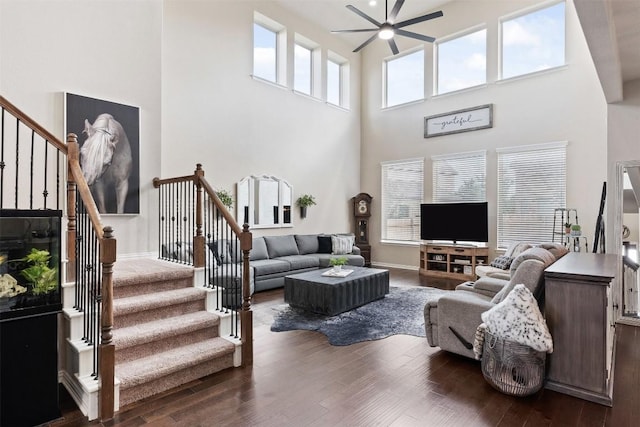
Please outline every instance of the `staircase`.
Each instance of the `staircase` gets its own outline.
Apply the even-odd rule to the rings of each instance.
[[[208,290],[194,287],[194,268],[150,259],[126,259],[118,261],[114,267],[114,297],[113,308],[114,318],[113,341],[115,345],[115,375],[119,384],[119,405],[123,406],[215,372],[234,366],[234,356],[236,344],[220,336],[221,321],[224,322],[224,316],[206,311]]]

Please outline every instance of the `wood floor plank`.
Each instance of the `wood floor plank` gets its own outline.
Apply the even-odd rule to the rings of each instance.
[[[526,398],[507,396],[494,389],[483,379],[479,362],[429,347],[425,338],[399,335],[349,346],[331,346],[324,335],[310,331],[271,332],[270,327],[275,307],[283,305],[283,290],[277,289],[255,294],[253,298],[254,322],[254,363],[252,367],[225,370],[123,408],[114,419],[103,423],[87,421],[65,391],[61,391],[61,410],[64,417],[49,425],[57,427],[86,426],[254,426],[264,427],[387,426],[401,427],[422,426],[588,426],[635,427],[640,419],[640,329],[627,326],[618,326],[614,400],[614,406],[610,408],[547,390]],[[429,286],[428,282],[413,271],[391,269],[391,285]],[[442,288],[452,289],[455,284],[439,283]]]

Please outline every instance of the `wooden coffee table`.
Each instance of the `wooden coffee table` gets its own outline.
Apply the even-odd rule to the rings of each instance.
[[[389,270],[350,266],[344,266],[344,270],[354,270],[347,277],[340,277],[322,276],[331,269],[322,269],[285,276],[284,299],[290,306],[325,315],[333,316],[366,304],[375,300],[383,298],[389,291]]]

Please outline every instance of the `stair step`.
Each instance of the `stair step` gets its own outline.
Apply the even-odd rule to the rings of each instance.
[[[200,311],[179,316],[163,319],[152,322],[140,323],[124,328],[115,329],[113,333],[113,340],[116,350],[116,363],[119,364],[153,354],[157,354],[173,348],[213,338],[219,336],[219,329],[220,319],[218,315],[204,311]]]
[[[120,298],[138,295],[153,292],[159,292],[193,286],[194,269],[192,267],[159,260],[142,258],[144,259],[125,259],[114,263],[113,284],[114,298]]]
[[[116,370],[116,376],[120,382],[120,405],[123,406],[127,404],[164,391],[187,382],[233,366],[233,354],[235,350],[234,344],[222,338],[214,338],[200,342],[183,346],[117,365]]]
[[[185,314],[200,310],[204,310],[206,290],[192,287],[130,297],[114,299],[113,303],[114,323],[114,328],[121,328],[133,325]]]

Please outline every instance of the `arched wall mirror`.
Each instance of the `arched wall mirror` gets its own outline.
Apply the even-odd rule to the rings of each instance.
[[[640,238],[640,160],[619,162],[616,166],[616,191],[619,202],[616,207],[614,244],[621,249],[623,255],[622,294],[623,309],[621,314],[624,318],[640,320],[640,267],[640,254],[639,250]]]
[[[237,183],[237,221],[241,224],[247,223],[252,228],[270,228],[291,227],[291,213],[293,193],[291,185],[286,181],[275,176],[259,175],[261,176],[252,175],[244,178]]]

